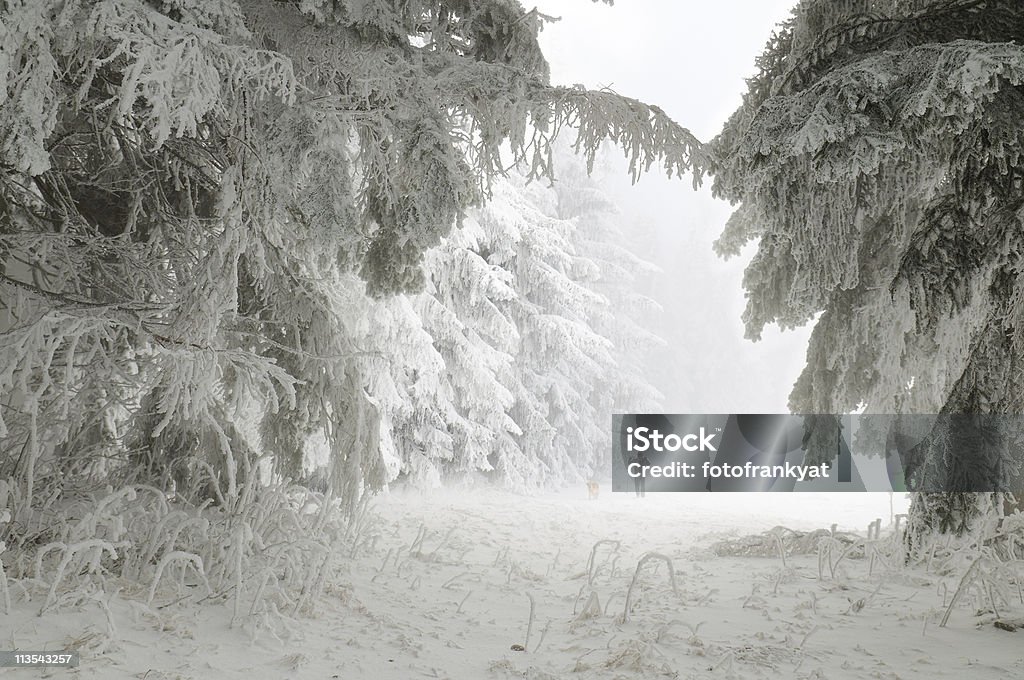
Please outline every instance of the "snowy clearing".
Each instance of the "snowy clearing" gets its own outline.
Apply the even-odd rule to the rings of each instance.
[[[819,581],[818,554],[759,557],[718,557],[709,548],[717,540],[762,532],[779,524],[795,530],[826,528],[835,521],[841,530],[860,530],[877,517],[889,524],[889,494],[812,495],[631,495],[606,493],[591,501],[581,489],[530,498],[493,490],[474,489],[461,492],[393,492],[377,499],[360,537],[343,552],[313,617],[281,618],[285,624],[259,630],[254,641],[248,627],[230,627],[231,608],[228,604],[174,602],[174,588],[160,589],[150,611],[139,604],[139,584],[120,583],[122,590],[39,616],[40,601],[27,602],[13,583],[14,615],[4,618],[2,645],[12,649],[81,649],[79,669],[9,670],[11,676],[174,679],[199,678],[532,678],[1003,678],[1024,676],[1024,651],[1016,634],[981,625],[969,596],[953,612],[945,629],[938,624],[963,574],[889,569],[881,561],[847,558]],[[676,594],[661,558],[649,559],[636,579],[627,623],[620,620],[639,558],[650,551],[668,557],[675,568]],[[894,512],[905,512],[906,500],[896,497]]]

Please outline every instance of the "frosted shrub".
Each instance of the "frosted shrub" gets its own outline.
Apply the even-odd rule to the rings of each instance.
[[[310,613],[329,579],[334,546],[343,532],[335,510],[324,521],[316,515],[298,513],[306,490],[279,485],[259,489],[243,512],[234,516],[209,504],[170,503],[145,488],[128,487],[109,492],[92,503],[92,508],[76,517],[58,510],[56,526],[65,540],[54,540],[35,548],[30,563],[9,576],[20,581],[27,597],[41,596],[40,613],[89,601],[87,594],[97,589],[111,591],[117,583],[128,586],[124,594],[142,599],[148,605],[222,600],[231,603],[234,624],[249,626],[253,630],[283,628],[275,621]],[[11,514],[4,509],[0,519],[7,522]],[[81,512],[79,505],[68,505],[68,511]],[[5,607],[9,608],[9,595],[4,587]],[[32,552],[32,546],[22,546],[21,552]]]

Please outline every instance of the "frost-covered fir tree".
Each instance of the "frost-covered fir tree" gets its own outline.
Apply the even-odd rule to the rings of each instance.
[[[595,406],[600,414],[609,415],[615,412],[658,412],[664,396],[651,384],[652,361],[656,352],[666,346],[666,341],[653,331],[656,319],[663,311],[659,303],[644,293],[657,281],[660,270],[637,255],[630,247],[636,236],[628,232],[623,222],[625,218],[584,163],[566,148],[559,157],[557,180],[554,184],[558,217],[575,221],[572,243],[581,259],[573,277],[608,300],[608,304],[591,309],[590,322],[594,330],[612,343],[615,369],[602,376],[602,385],[596,392]],[[593,173],[607,173],[608,159],[603,153],[599,157]]]
[[[427,356],[419,317],[399,303],[387,310],[380,335],[362,326],[372,299],[423,288],[422,253],[439,243],[510,157],[525,162],[534,178],[549,173],[552,141],[569,120],[579,127],[582,153],[590,157],[607,138],[623,147],[636,174],[659,162],[672,174],[692,170],[691,155],[702,165],[697,141],[659,110],[611,93],[551,86],[536,38],[544,17],[512,0],[444,2],[373,0],[223,0],[44,0],[8,3],[0,33],[0,299],[4,313],[0,352],[0,478],[11,479],[17,526],[30,526],[43,499],[71,484],[175,481],[180,493],[238,509],[263,459],[281,475],[301,477],[303,449],[311,437],[323,437],[332,454],[332,488],[350,502],[394,473],[381,442],[396,418],[422,447],[443,443],[448,426],[417,429],[416,421],[433,408],[409,391],[419,381],[391,362],[402,356]],[[409,344],[384,347],[380,343],[391,336]]]
[[[416,298],[416,307],[444,367],[443,376],[435,392],[435,401],[448,405],[442,418],[452,440],[446,456],[438,456],[436,451],[419,450],[419,457],[407,457],[406,471],[413,475],[428,473],[454,475],[494,470],[498,461],[518,460],[523,456],[515,440],[522,433],[510,416],[514,400],[509,386],[513,384],[513,366],[519,345],[519,331],[501,308],[517,297],[509,272],[487,261],[486,234],[473,215],[466,217],[462,225],[426,256],[429,275],[426,291]]]
[[[510,315],[517,325],[521,341],[515,364],[516,385],[513,417],[523,432],[519,445],[528,459],[541,461],[544,477],[562,482],[590,478],[599,461],[606,455],[607,422],[600,419],[594,398],[604,377],[615,368],[612,342],[595,331],[592,318],[609,303],[607,298],[589,288],[579,273],[593,266],[578,253],[573,242],[577,225],[571,220],[558,218],[556,193],[537,183],[517,187],[507,198],[508,213],[502,213],[498,203],[487,206],[492,233],[502,233],[493,243],[492,259],[511,271],[518,298],[510,306]]]
[[[634,272],[650,267],[619,245],[622,239],[613,205],[585,177],[585,167],[564,155],[558,157],[559,178],[552,187],[516,176],[495,183],[492,198],[466,221],[470,227],[459,245],[471,252],[443,248],[434,271],[436,303],[454,312],[464,332],[455,336],[463,352],[442,351],[459,373],[497,381],[501,388],[488,387],[490,398],[477,404],[478,414],[498,424],[499,447],[492,446],[486,465],[515,487],[593,477],[609,449],[612,409],[638,410],[653,409],[660,395],[647,384],[642,367],[649,347],[660,341],[638,324],[645,308],[634,294]],[[487,360],[473,368],[466,359],[477,353]],[[487,392],[456,387],[456,392],[488,396]],[[635,305],[631,308],[615,306],[626,301]]]
[[[741,204],[717,244],[726,256],[754,238],[760,246],[744,277],[749,300],[744,317],[749,336],[756,339],[767,322],[794,328],[821,314],[811,339],[806,368],[791,393],[790,406],[794,412],[835,413],[861,408],[878,413],[1011,414],[1024,412],[1021,363],[1024,358],[1024,284],[1020,278],[1024,181],[1020,160],[1023,149],[1024,4],[1010,0],[979,0],[826,2],[808,0],[797,5],[793,17],[768,44],[743,102],[715,141],[715,194]],[[912,486],[969,491],[1006,483],[1012,461],[1000,458],[1006,447],[992,447],[987,459],[921,466]],[[955,494],[917,494],[912,515],[917,530],[963,530],[984,498]],[[951,450],[936,443],[929,456],[948,455]]]
[[[521,488],[588,476],[603,449],[597,445],[607,424],[598,420],[588,398],[600,382],[602,371],[613,367],[609,341],[596,334],[588,323],[588,310],[607,305],[607,300],[573,279],[572,266],[579,261],[569,240],[576,224],[554,217],[556,196],[550,189],[519,174],[494,182],[490,199],[466,219],[464,229],[453,235],[433,258],[431,294],[424,304],[425,319],[448,366],[452,392],[459,395],[459,412],[465,416],[454,428],[467,443],[457,467],[493,471],[510,486]]]

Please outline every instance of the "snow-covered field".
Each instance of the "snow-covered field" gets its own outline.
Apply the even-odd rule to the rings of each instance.
[[[898,569],[880,560],[846,558],[819,580],[818,554],[721,558],[708,548],[717,540],[762,532],[779,524],[799,531],[830,527],[865,533],[869,522],[881,517],[885,542],[891,513],[905,512],[907,500],[885,494],[652,494],[646,498],[606,493],[591,501],[583,488],[533,498],[477,488],[458,492],[392,492],[377,498],[354,551],[346,548],[314,616],[292,619],[273,633],[231,626],[229,605],[182,602],[158,596],[149,610],[118,594],[101,596],[73,608],[38,616],[39,602],[26,602],[16,584],[11,591],[15,612],[0,622],[0,649],[81,649],[82,661],[78,669],[7,670],[9,677],[174,678],[508,679],[605,678],[1024,678],[1024,636],[981,625],[972,605],[955,608],[946,627],[937,625],[963,574]],[[627,620],[622,621],[626,600],[639,558],[650,551],[670,558],[675,571],[675,593],[664,561],[654,557],[639,571]]]

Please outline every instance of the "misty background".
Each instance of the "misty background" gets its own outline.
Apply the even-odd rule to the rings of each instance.
[[[622,231],[635,241],[627,246],[664,270],[646,293],[664,306],[662,326],[652,329],[668,342],[649,375],[664,396],[664,413],[787,413],[787,396],[804,363],[810,326],[785,333],[771,325],[757,343],[745,339],[741,317],[745,304],[741,276],[757,245],[749,244],[741,256],[723,261],[711,249],[733,210],[727,202],[712,198],[709,179],[695,192],[689,178],[668,179],[656,166],[632,186],[620,151],[612,148],[608,156],[617,167],[596,176],[622,212]],[[540,36],[555,85],[581,84],[594,89],[605,88],[659,107],[705,142],[711,140],[740,103],[746,79],[755,72],[754,63],[777,24],[789,17],[793,4],[790,0],[699,2],[692,1],[644,0],[609,5],[578,0],[543,0],[535,4],[540,12],[562,20],[546,25]]]

